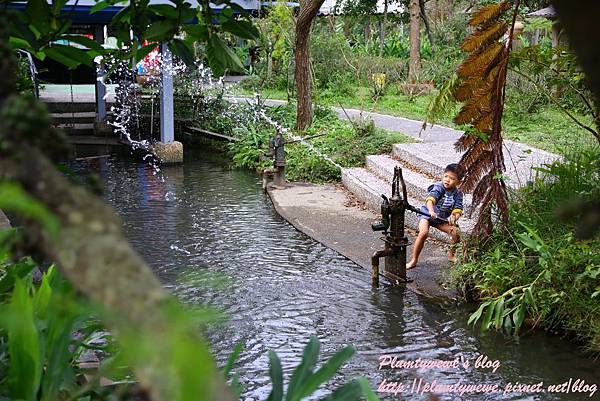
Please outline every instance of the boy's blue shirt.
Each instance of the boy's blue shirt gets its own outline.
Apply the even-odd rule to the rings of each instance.
[[[428,187],[428,196],[426,199],[426,203],[430,198],[434,204],[434,208],[440,217],[445,218],[449,217],[453,213],[463,214],[463,193],[458,187],[451,191],[447,191],[441,182],[436,182]]]

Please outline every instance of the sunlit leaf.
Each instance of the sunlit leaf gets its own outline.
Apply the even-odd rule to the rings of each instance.
[[[7,381],[8,391],[11,399],[30,401],[36,400],[41,380],[43,364],[39,334],[35,324],[32,300],[22,280],[17,280],[10,303],[0,316],[0,324],[8,335],[8,349],[10,357]]]
[[[102,10],[110,6],[110,5],[111,4],[106,1],[99,1],[101,2],[97,2],[92,8],[91,7],[90,14],[93,14]]]
[[[20,215],[36,220],[42,224],[50,235],[56,235],[59,229],[59,221],[44,205],[27,194],[18,184],[9,182],[0,182],[0,209],[13,212]]]
[[[229,375],[233,367],[245,345],[244,341],[242,340],[237,343],[232,353],[228,359],[226,366],[224,368],[223,372],[226,379]]]
[[[500,329],[502,325],[502,321],[504,312],[504,298],[500,298],[496,303],[495,308],[495,327],[496,329]]]
[[[207,41],[209,33],[206,25],[202,24],[194,24],[192,25],[187,25],[183,27],[184,32],[190,36],[194,39],[198,41]]]
[[[173,22],[168,20],[162,20],[153,23],[146,31],[146,38],[150,40],[157,39],[161,39],[166,37],[173,32],[174,32],[175,26]]]
[[[28,0],[25,12],[30,18],[31,25],[35,27],[38,32],[42,35],[46,35],[50,31],[51,27],[50,23],[51,17],[51,11],[49,6],[46,0]]]
[[[354,355],[355,351],[354,347],[348,346],[338,352],[333,356],[320,368],[314,373],[309,376],[304,382],[301,387],[301,391],[299,399],[306,397],[314,393],[320,385],[330,380],[335,375],[342,365]]]
[[[318,358],[320,345],[318,340],[315,336],[311,336],[309,342],[305,348],[303,354],[302,361],[294,371],[291,378],[287,391],[286,397],[286,401],[299,401],[302,397],[302,388],[306,379],[311,375],[316,364]]]
[[[60,38],[68,41],[80,44],[99,53],[104,53],[104,49],[101,44],[94,40],[82,35],[65,35]]]
[[[355,379],[360,385],[364,396],[366,397],[367,401],[379,401],[379,399],[376,394],[372,389],[369,383],[366,379],[361,377],[362,378]]]
[[[357,401],[363,398],[363,390],[361,385],[357,380],[353,380],[340,387],[335,390],[328,396],[320,399],[322,401]]]
[[[176,8],[171,5],[167,4],[151,4],[148,8],[148,10],[160,16],[167,17],[174,19],[178,18],[178,12]]]
[[[217,35],[214,34],[210,36],[206,51],[209,62],[214,71],[217,76],[222,74],[226,69],[231,69],[239,71],[243,71],[243,67],[238,57]]]
[[[193,50],[191,48],[186,42],[179,39],[175,39],[170,42],[168,46],[171,51],[183,61],[186,65],[191,67],[195,65],[195,59],[193,54]]]
[[[279,358],[275,352],[269,350],[269,374],[271,378],[272,384],[272,390],[267,400],[268,401],[281,401],[283,397],[283,375],[281,363]]]

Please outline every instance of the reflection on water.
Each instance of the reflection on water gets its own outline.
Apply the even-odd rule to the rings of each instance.
[[[278,216],[261,190],[257,175],[231,169],[213,156],[197,155],[182,166],[164,167],[161,175],[142,164],[109,160],[87,167],[101,174],[106,186],[106,197],[123,218],[125,229],[132,244],[155,270],[162,280],[182,301],[192,304],[211,304],[219,307],[231,317],[226,323],[211,330],[212,349],[222,365],[236,343],[243,339],[247,345],[238,362],[246,399],[266,399],[270,390],[266,350],[274,350],[280,355],[286,376],[299,361],[302,349],[312,334],[320,339],[322,356],[327,358],[346,344],[354,344],[358,353],[343,369],[333,382],[341,383],[357,376],[366,376],[375,389],[384,380],[404,383],[410,388],[414,379],[441,384],[496,384],[503,390],[507,383],[560,384],[571,378],[594,383],[600,375],[598,365],[578,354],[574,345],[542,333],[528,334],[518,339],[495,333],[481,334],[465,326],[469,313],[459,308],[442,307],[401,288],[371,289],[369,273],[343,257],[300,233]],[[471,361],[468,368],[378,370],[379,356],[392,353],[400,360],[433,359]],[[590,399],[588,394],[517,393],[504,394],[443,394],[443,400],[479,399],[556,400]],[[496,372],[472,366],[481,354],[501,363]],[[379,395],[387,399],[430,399],[428,394]],[[207,272],[227,280],[216,285]]]

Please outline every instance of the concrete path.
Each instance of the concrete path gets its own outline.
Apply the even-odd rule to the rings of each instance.
[[[380,239],[381,233],[371,231],[371,223],[379,220],[380,216],[358,204],[347,191],[333,185],[317,185],[301,183],[293,183],[284,188],[269,188],[269,195],[278,213],[300,231],[346,257],[366,269],[365,280],[370,280],[371,260],[372,254],[383,247],[383,243]],[[451,265],[447,259],[444,245],[428,240],[423,251],[419,266],[407,272],[408,279],[414,279],[407,287],[425,296],[447,299],[455,298],[457,293],[444,287]],[[415,232],[407,233],[410,239],[414,238]]]
[[[431,142],[443,142],[454,141],[463,134],[462,132],[446,127],[438,125],[428,125],[426,130],[422,130],[422,121],[413,120],[402,117],[388,115],[356,109],[350,108],[344,108],[332,106],[332,109],[337,113],[339,118],[343,120],[350,118],[353,120],[359,119],[362,112],[363,118],[372,118],[376,126],[390,131],[402,133],[411,136],[418,141]],[[263,99],[265,105],[270,106],[286,105],[287,101],[270,99]],[[240,97],[233,98],[238,101],[252,101],[252,98]]]

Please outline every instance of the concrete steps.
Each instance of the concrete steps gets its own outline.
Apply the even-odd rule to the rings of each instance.
[[[428,192],[427,189],[433,183],[442,179],[443,168],[439,170],[437,175],[420,173],[414,166],[387,155],[371,155],[366,157],[366,167],[382,178],[391,185],[394,173],[394,168],[398,166],[402,167],[403,177],[407,188],[407,192],[411,194],[420,201],[424,201],[427,197]],[[472,196],[469,194],[464,194],[463,202],[465,210],[471,205]]]
[[[441,174],[446,165],[458,162],[462,155],[455,151],[452,143],[436,142],[438,143],[419,143],[397,144],[393,146],[393,156],[414,166],[421,171],[436,176]],[[503,151],[506,170],[506,175],[508,176],[507,185],[512,188],[518,188],[526,185],[527,181],[534,179],[538,173],[532,167],[540,166],[546,163],[550,163],[558,159],[557,155],[522,144],[506,140]]]
[[[97,114],[93,111],[87,111],[83,112],[69,113],[70,112],[62,113],[52,113],[50,114],[52,121],[56,124],[93,124]]]
[[[90,123],[83,124],[80,123],[76,124],[59,124],[55,127],[62,129],[68,137],[77,136],[94,136],[95,134],[94,124],[88,124]]]
[[[75,102],[71,103],[70,101],[44,101],[50,113],[74,113],[95,112],[95,107],[96,107],[94,102]],[[107,104],[107,108],[109,107]]]
[[[423,204],[427,195],[427,188],[434,182],[440,180],[445,167],[449,164],[458,162],[462,155],[455,151],[452,142],[439,142],[406,143],[393,145],[393,155],[371,155],[366,157],[365,168],[342,169],[342,180],[346,188],[373,210],[379,213],[381,202],[381,194],[390,195],[395,165],[400,165],[403,170],[403,175],[409,196],[409,203],[417,207]],[[516,188],[526,185],[527,181],[534,179],[538,173],[534,168],[557,160],[559,156],[529,146],[511,141],[505,141],[504,154],[508,187]],[[470,220],[466,215],[471,209],[472,194],[465,194],[464,199],[465,215],[458,221],[462,231],[467,234],[471,232],[477,217],[476,212]],[[418,222],[418,218],[415,213],[407,212],[406,217],[406,226],[416,229]],[[446,242],[450,237],[438,230],[431,230],[429,234]]]
[[[387,165],[391,164],[390,160],[396,163],[399,163],[390,158],[386,159],[382,157],[376,158],[370,157],[369,163],[371,167],[367,168],[350,168],[342,169],[342,181],[345,187],[374,211],[379,212],[382,200],[381,193],[391,198],[391,182],[374,171],[382,171],[385,173],[383,164]],[[411,171],[409,174],[407,168],[403,168],[403,176],[407,186],[408,198],[408,202],[415,207],[419,207],[423,204],[427,193],[426,189],[433,181],[424,175],[418,177],[419,174]],[[405,226],[417,230],[419,217],[415,212],[406,212],[405,217]],[[470,233],[474,222],[464,217],[460,220],[459,224],[463,232]],[[447,242],[451,239],[448,235],[438,230],[430,230],[430,236],[443,241]],[[418,179],[422,185],[415,183]],[[410,187],[409,180],[411,181]]]

